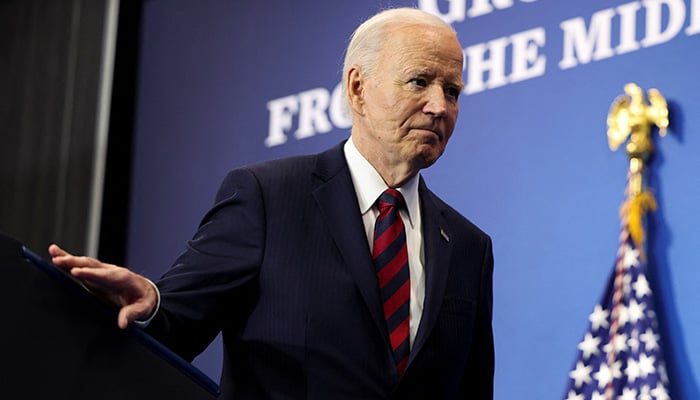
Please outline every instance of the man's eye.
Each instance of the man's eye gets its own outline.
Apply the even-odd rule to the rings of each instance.
[[[424,87],[428,86],[427,85],[427,81],[425,79],[419,78],[414,78],[409,82],[417,86]]]
[[[456,99],[459,97],[460,93],[461,92],[459,88],[452,87],[445,89],[446,94],[451,97]]]

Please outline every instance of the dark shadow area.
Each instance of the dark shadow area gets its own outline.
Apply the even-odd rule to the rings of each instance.
[[[685,142],[684,141],[684,120],[682,110],[680,106],[674,101],[669,101],[667,105],[669,112],[669,118],[670,124],[669,131],[669,135],[672,136],[672,140],[675,140],[681,143]]]
[[[140,56],[142,1],[121,2],[120,7],[117,36],[110,116],[108,147],[105,171],[98,257],[103,260],[119,265],[125,265],[126,253],[132,168],[132,152],[138,82],[138,69]]]
[[[138,328],[119,329],[116,324],[116,310],[86,289],[68,274],[47,262],[12,238],[0,234],[0,271],[5,279],[1,281],[0,300],[5,304],[13,304],[4,312],[8,320],[21,322],[0,330],[0,347],[5,365],[10,367],[3,369],[3,379],[0,383],[0,399],[42,399],[47,398],[86,400],[156,399],[209,400],[215,399],[219,392],[218,385],[184,360]]]

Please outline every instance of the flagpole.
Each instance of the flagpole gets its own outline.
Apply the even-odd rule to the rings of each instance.
[[[653,125],[657,127],[660,136],[665,136],[669,124],[667,103],[665,99],[657,89],[649,89],[647,93],[649,104],[645,100],[643,91],[636,83],[627,83],[624,88],[625,94],[618,97],[612,104],[607,119],[608,130],[607,131],[609,146],[612,151],[616,151],[620,145],[627,141],[625,148],[629,161],[628,181],[626,192],[626,199],[620,211],[622,223],[627,225],[633,240],[639,249],[643,249],[644,236],[643,219],[647,211],[656,209],[656,202],[652,192],[647,189],[644,178],[645,166],[654,152],[651,130]]]
[[[657,205],[653,194],[645,184],[645,165],[653,155],[654,149],[651,132],[652,125],[657,126],[660,136],[665,136],[668,125],[668,110],[666,101],[657,89],[648,90],[649,104],[645,102],[643,90],[633,82],[624,86],[625,95],[619,96],[613,103],[607,118],[609,147],[612,151],[616,151],[620,145],[627,141],[625,148],[629,161],[628,180],[625,192],[625,199],[620,210],[622,235],[630,235],[639,252],[639,256],[644,262],[646,258],[644,248],[645,233],[644,228],[644,218],[647,212],[656,210]],[[615,365],[618,357],[614,346],[620,326],[620,313],[623,308],[624,286],[625,275],[629,267],[624,261],[624,254],[620,253],[615,268],[614,286],[609,343],[612,349],[608,354],[608,365]],[[616,394],[612,379],[606,385],[605,396],[606,400],[613,400]],[[620,239],[627,241],[626,237]]]

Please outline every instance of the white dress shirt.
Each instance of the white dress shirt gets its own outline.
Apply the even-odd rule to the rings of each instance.
[[[400,214],[403,221],[406,233],[410,275],[410,343],[412,347],[422,315],[425,291],[424,256],[422,236],[420,206],[418,192],[419,175],[416,175],[400,187],[396,188],[402,195],[406,203],[406,209],[401,209]],[[345,156],[348,164],[359,205],[368,242],[371,250],[373,246],[374,227],[379,211],[374,205],[378,198],[388,187],[374,167],[362,156],[353,143],[351,136],[344,146]]]

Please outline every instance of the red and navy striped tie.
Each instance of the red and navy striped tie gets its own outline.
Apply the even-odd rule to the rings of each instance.
[[[379,284],[381,297],[394,359],[400,376],[402,376],[408,360],[410,350],[409,335],[410,285],[410,276],[408,264],[408,254],[406,244],[406,236],[403,222],[399,214],[399,209],[404,206],[404,200],[401,194],[396,190],[389,187],[379,198],[376,203],[379,210],[379,215],[376,221],[374,234],[373,257]]]

